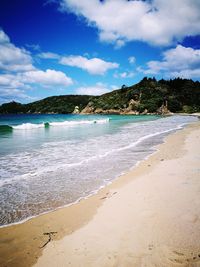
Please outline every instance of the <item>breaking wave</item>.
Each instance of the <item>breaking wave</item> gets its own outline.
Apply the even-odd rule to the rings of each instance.
[[[81,125],[96,124],[102,124],[110,122],[108,118],[105,119],[89,120],[70,121],[64,121],[58,122],[60,121],[50,122],[46,122],[37,124],[35,123],[25,123],[18,125],[0,125],[0,133],[10,132],[14,129],[15,130],[28,130],[40,128],[58,127],[60,126],[71,127]]]

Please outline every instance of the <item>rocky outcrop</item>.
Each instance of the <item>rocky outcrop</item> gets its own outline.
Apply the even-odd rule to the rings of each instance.
[[[73,113],[74,114],[79,114],[80,113],[79,108],[79,106],[75,106]]]
[[[131,111],[137,111],[139,105],[139,101],[137,101],[133,99],[131,99],[128,104],[128,106],[126,110],[128,111],[126,112]]]
[[[126,111],[126,110],[122,112],[121,111],[121,115],[138,115],[141,114],[137,111],[132,111],[134,110],[130,111]]]
[[[162,115],[171,115],[172,113],[168,110],[167,106],[163,104],[157,111],[157,114]]]
[[[140,114],[143,115],[147,115],[148,114],[148,110],[146,109]]]
[[[79,111],[78,107],[75,107],[75,109],[73,113],[76,114],[80,113],[83,114],[104,114],[123,115],[148,115],[155,114],[164,115],[168,115],[172,114],[165,105],[163,105],[156,111],[158,112],[150,113],[147,108],[142,112],[141,113],[137,110],[139,106],[140,102],[135,100],[131,99],[128,104],[128,106],[127,108],[117,109],[109,109],[95,108],[93,102],[89,102],[87,106],[80,112]]]
[[[90,102],[81,112],[81,114],[111,114],[115,115],[114,114],[118,115],[122,113],[122,110],[112,109],[105,110],[101,108],[97,108],[95,109]]]
[[[118,115],[122,113],[121,112],[120,110],[112,109],[104,110],[100,108],[98,108],[93,112],[96,114],[111,114],[116,115],[114,114]]]
[[[137,110],[137,109],[139,105],[139,101],[137,101],[133,99],[131,99],[128,104],[128,107],[122,110],[121,110],[120,114],[124,114],[125,116],[125,114],[130,115],[138,115],[139,113]]]
[[[89,102],[85,108],[81,111],[81,114],[90,114],[94,113],[95,108],[93,106],[93,102]]]
[[[101,108],[96,108],[93,106],[93,102],[89,102],[87,106],[81,111],[81,114],[120,114],[121,112],[120,110],[112,109],[105,110]]]

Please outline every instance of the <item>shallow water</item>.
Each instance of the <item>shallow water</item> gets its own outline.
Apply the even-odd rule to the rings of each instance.
[[[194,117],[188,116],[175,116],[163,118],[158,116],[132,116],[110,115],[1,115],[0,121],[0,225],[8,224],[21,221],[28,218],[74,202],[83,197],[86,197],[118,176],[128,170],[150,154],[155,151],[155,145],[163,142],[163,138],[169,133],[178,129],[189,123],[198,120]]]

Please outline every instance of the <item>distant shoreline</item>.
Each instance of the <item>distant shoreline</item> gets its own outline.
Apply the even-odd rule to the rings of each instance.
[[[162,79],[157,81],[155,78],[149,78],[145,77],[138,83],[131,86],[126,86],[124,85],[119,89],[98,96],[90,95],[68,95],[52,96],[33,102],[26,104],[22,104],[14,101],[0,105],[0,114],[11,113],[18,113],[31,114],[35,113],[40,114],[115,114],[130,114],[134,115],[141,114],[158,114],[162,115],[179,112],[190,113],[200,112],[200,90],[199,92],[200,83],[187,79],[176,78],[172,80],[164,80]]]

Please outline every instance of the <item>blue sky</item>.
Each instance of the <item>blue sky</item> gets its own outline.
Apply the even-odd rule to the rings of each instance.
[[[124,0],[37,0],[0,0],[0,103],[16,100],[25,103],[53,95],[70,94],[87,94],[96,95],[111,91],[124,85],[131,85],[140,81],[144,76],[169,79],[176,77],[190,78],[196,80],[200,80],[200,0],[153,0],[149,1],[135,0],[130,1]]]

